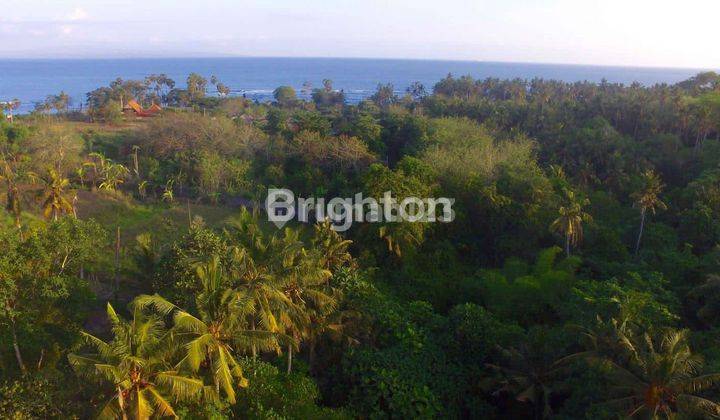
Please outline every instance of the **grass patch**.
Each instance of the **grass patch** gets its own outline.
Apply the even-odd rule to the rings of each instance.
[[[77,207],[78,217],[85,219],[93,219],[113,231],[120,226],[122,243],[127,244],[141,233],[150,232],[159,239],[174,240],[183,234],[189,226],[190,220],[198,216],[202,218],[208,226],[217,227],[222,226],[232,215],[237,214],[239,210],[234,208],[221,206],[213,206],[190,203],[188,216],[188,204],[140,203],[120,193],[105,193],[82,191],[78,191],[78,200]]]

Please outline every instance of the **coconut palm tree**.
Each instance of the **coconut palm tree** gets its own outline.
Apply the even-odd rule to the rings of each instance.
[[[42,205],[44,217],[57,221],[60,215],[65,214],[75,214],[73,205],[65,196],[65,189],[69,186],[70,181],[53,168],[48,168],[46,176],[42,178],[45,185],[43,192],[44,197]]]
[[[239,280],[239,287],[251,299],[256,310],[251,317],[251,324],[254,329],[256,320],[270,331],[283,333],[292,339],[287,340],[288,364],[288,374],[292,369],[293,350],[298,348],[302,330],[309,320],[305,307],[299,302],[300,296],[296,293],[302,280],[298,278],[307,267],[309,259],[300,239],[299,231],[291,228],[284,228],[281,234],[265,235],[259,227],[256,214],[252,215],[245,211],[235,226],[246,247],[234,253],[234,266],[242,269],[234,274]],[[324,284],[328,278],[322,279]]]
[[[206,369],[218,394],[221,388],[230,403],[235,403],[235,384],[244,388],[248,383],[234,354],[248,350],[253,346],[263,350],[277,348],[278,335],[267,331],[248,330],[246,322],[248,313],[254,309],[252,300],[243,294],[230,287],[229,279],[218,257],[214,256],[208,263],[199,265],[197,269],[197,277],[201,284],[201,290],[196,297],[197,317],[183,310],[158,295],[141,295],[135,301],[135,305],[141,308],[152,308],[162,315],[172,315],[174,323],[174,336],[185,347],[185,354],[177,367],[196,373]]]
[[[641,216],[640,225],[635,247],[635,254],[638,254],[645,223],[646,215],[648,211],[655,215],[656,209],[665,210],[667,207],[665,203],[660,200],[659,196],[664,186],[659,177],[653,170],[646,170],[641,176],[642,185],[632,196],[635,206],[639,208]]]
[[[689,332],[685,330],[667,330],[654,338],[646,333],[626,343],[627,349],[631,356],[629,361],[624,366],[608,358],[600,359],[599,362],[610,369],[611,374],[610,379],[616,384],[612,390],[620,396],[606,402],[608,406],[615,407],[628,417],[642,416],[647,418],[672,417],[676,414],[695,415],[714,417],[720,417],[720,404],[699,395],[702,391],[711,387],[720,381],[720,374],[701,374],[702,358],[692,353],[687,343]]]
[[[301,340],[307,335],[309,327],[334,311],[337,305],[337,295],[329,286],[328,281],[332,274],[331,268],[336,268],[351,260],[347,250],[350,241],[345,241],[331,229],[329,221],[317,226],[313,240],[313,250],[304,249],[298,229],[284,228],[282,233],[267,234],[260,227],[257,214],[243,209],[239,217],[232,222],[229,234],[242,244],[233,250],[232,261],[234,283],[253,303],[254,311],[250,317],[251,329],[259,325],[273,332],[282,332],[292,339],[287,342],[288,374],[292,371],[293,351],[298,348]]]
[[[139,161],[138,154],[141,146],[135,145],[132,146],[133,162],[133,171],[135,175],[135,176],[138,180],[140,178],[139,165]]]
[[[487,364],[486,366],[500,375],[498,383],[500,387],[495,394],[507,392],[515,396],[516,401],[531,404],[535,419],[541,419],[549,417],[552,413],[550,401],[553,391],[553,386],[567,371],[568,361],[573,360],[573,356],[569,356],[558,358],[545,329],[532,329],[529,334],[527,342],[522,342],[519,347],[503,348],[498,348],[501,364]]]
[[[353,241],[343,239],[338,232],[333,229],[330,221],[327,218],[325,221],[318,223],[314,226],[314,235],[312,240],[312,244],[314,248],[320,251],[320,255],[322,259],[321,264],[323,268],[333,271],[343,266],[352,262],[352,257],[348,250]]]
[[[283,287],[286,279],[283,275],[284,265],[287,261],[286,256],[291,254],[302,245],[299,241],[293,230],[283,230],[284,236],[265,233],[260,227],[257,211],[252,213],[243,208],[239,216],[230,223],[228,235],[239,244],[231,249],[230,268],[230,273],[233,280],[233,285],[252,301],[254,310],[248,317],[251,330],[259,328],[273,332],[281,332],[279,317],[292,303],[284,293]],[[253,358],[258,353],[253,346],[252,350]]]
[[[12,168],[7,160],[2,156],[3,159],[2,166],[0,166],[0,181],[4,181],[7,187],[6,200],[6,210],[14,216],[17,229],[21,227],[20,218],[21,214],[20,193],[18,186],[18,176]]]
[[[253,309],[247,316],[250,329],[254,331],[258,328],[273,332],[280,332],[279,323],[276,315],[282,311],[279,309],[290,304],[282,289],[282,278],[276,275],[271,267],[258,263],[250,254],[246,248],[234,247],[231,251],[231,263],[230,272],[237,289],[246,298],[250,300]],[[257,357],[257,347],[253,344],[251,350],[253,357]],[[266,244],[258,242],[256,247],[265,248]]]
[[[592,221],[592,217],[584,211],[584,208],[589,205],[589,200],[577,198],[573,191],[566,189],[565,192],[567,203],[558,209],[559,217],[553,221],[550,227],[552,231],[559,233],[565,238],[565,251],[568,258],[571,254],[571,245],[576,246],[582,241],[583,235],[583,223],[588,223]]]
[[[319,341],[325,335],[336,342],[345,337],[349,343],[356,343],[357,341],[346,334],[346,329],[347,325],[357,319],[358,315],[355,311],[338,309],[339,303],[342,299],[342,293],[338,290],[330,288],[329,293],[330,298],[321,305],[310,308],[308,315],[309,321],[306,326],[303,335],[307,343],[308,355],[308,364],[311,372],[313,372],[316,355],[316,348]]]
[[[80,376],[108,384],[113,388],[112,396],[99,413],[101,419],[147,419],[153,416],[176,416],[172,401],[190,401],[202,399],[214,399],[216,395],[211,387],[205,387],[200,379],[184,376],[176,371],[168,361],[175,350],[165,344],[164,338],[166,334],[163,321],[157,317],[144,315],[138,306],[133,309],[133,319],[129,321],[124,320],[118,316],[112,306],[107,304],[107,314],[112,327],[113,339],[109,343],[87,333],[82,333],[87,346],[95,350],[92,354],[69,354],[68,359],[71,365]]]
[[[287,334],[293,338],[294,343],[288,345],[288,363],[287,372],[291,374],[292,366],[293,348],[299,347],[300,342],[311,329],[313,322],[319,322],[319,318],[327,317],[337,309],[337,295],[329,285],[328,281],[332,275],[331,271],[322,266],[323,258],[317,253],[301,248],[294,249],[285,256],[283,264],[283,292],[291,304],[283,312],[280,317],[281,322]]]
[[[343,335],[344,325],[348,320],[354,317],[353,311],[339,311],[338,306],[342,299],[342,293],[327,282],[323,290],[330,299],[322,300],[309,308],[309,322],[304,332],[308,345],[308,359],[311,372],[314,365],[316,345],[318,341],[324,334],[337,338]],[[353,241],[343,239],[341,235],[333,229],[329,219],[314,225],[314,234],[312,239],[313,253],[318,259],[319,267],[333,274],[343,267],[354,264],[352,256],[347,250]]]

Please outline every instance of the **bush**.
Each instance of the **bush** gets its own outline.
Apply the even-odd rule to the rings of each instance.
[[[249,381],[248,387],[240,389],[237,396],[238,403],[231,407],[235,418],[258,419],[348,419],[352,418],[347,412],[318,406],[319,392],[316,384],[312,379],[300,373],[293,373],[289,375],[281,374],[277,367],[262,361],[246,358],[239,361],[242,369]]]

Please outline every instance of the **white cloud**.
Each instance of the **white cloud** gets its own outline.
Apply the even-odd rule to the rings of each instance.
[[[71,21],[81,21],[86,20],[89,16],[89,14],[82,8],[77,7],[79,8],[76,8],[70,13],[65,16],[66,20]]]
[[[73,25],[61,25],[59,26],[60,32],[64,35],[69,35],[73,33],[75,28],[74,27]]]

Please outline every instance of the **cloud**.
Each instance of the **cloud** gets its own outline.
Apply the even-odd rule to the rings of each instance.
[[[89,16],[87,12],[82,8],[75,8],[73,11],[65,16],[65,19],[69,21],[81,21],[86,20]]]
[[[64,35],[69,35],[73,33],[75,28],[73,25],[60,25],[59,28],[60,32]]]

